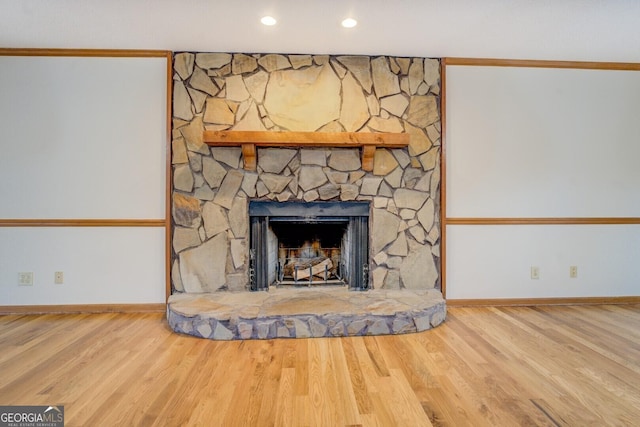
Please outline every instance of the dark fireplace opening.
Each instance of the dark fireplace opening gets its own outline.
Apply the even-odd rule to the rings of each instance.
[[[289,221],[272,221],[270,223],[272,233],[277,240],[277,256],[275,285],[306,285],[310,286],[316,284],[331,285],[345,285],[344,279],[347,261],[344,256],[345,238],[348,227],[348,221],[309,223],[297,220]]]
[[[250,282],[252,290],[265,290],[272,286],[286,286],[346,285],[353,289],[363,290],[369,287],[368,221],[369,209],[369,202],[287,202],[251,201],[249,205],[250,229]]]

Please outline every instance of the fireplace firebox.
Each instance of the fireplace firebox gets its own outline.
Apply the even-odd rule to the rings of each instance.
[[[271,286],[297,286],[342,285],[354,290],[365,290],[369,288],[369,202],[296,202],[250,201],[249,206],[250,230],[250,290],[267,290]]]

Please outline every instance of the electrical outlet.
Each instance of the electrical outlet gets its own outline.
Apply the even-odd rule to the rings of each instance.
[[[569,274],[570,278],[577,278],[578,274],[578,267],[576,266],[570,266],[569,270]]]
[[[18,275],[18,284],[21,286],[32,286],[33,284],[33,272],[19,272]]]
[[[540,278],[540,271],[539,267],[535,266],[532,266],[531,269],[531,279],[532,279],[536,280]]]
[[[58,271],[54,273],[54,283],[57,284],[63,284],[64,282],[64,275],[62,271]]]

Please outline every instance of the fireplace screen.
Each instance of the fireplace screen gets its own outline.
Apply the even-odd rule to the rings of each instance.
[[[252,201],[249,205],[249,213],[251,226],[250,259],[250,278],[252,290],[264,290],[271,286],[288,286],[346,285],[354,289],[367,289],[369,280],[368,229],[369,202],[286,202]]]

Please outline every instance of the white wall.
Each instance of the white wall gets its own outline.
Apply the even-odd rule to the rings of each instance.
[[[0,201],[0,219],[52,219],[165,220],[166,117],[167,57],[68,57],[0,56]],[[164,226],[154,227],[0,227],[0,305],[147,303],[165,302]],[[18,272],[34,272],[34,286],[18,286]],[[54,271],[64,271],[64,285],[53,285]]]
[[[164,228],[154,227],[78,227],[32,228],[0,228],[0,305],[110,304],[147,303],[165,303]],[[33,286],[18,286],[18,272],[33,272]],[[64,271],[64,284],[54,284],[55,271]]]
[[[636,165],[640,154],[640,128],[636,119],[640,108],[640,71],[628,71],[447,65],[446,70],[446,171],[447,218],[603,218],[640,217],[640,168]],[[640,250],[640,227],[636,225],[447,225],[447,271],[446,296],[452,299],[632,296],[640,294],[640,268],[637,261]],[[578,267],[578,279],[569,279],[569,268],[572,264]],[[540,280],[531,279],[531,266],[540,267]]]
[[[0,218],[164,218],[166,115],[166,58],[26,57],[0,56],[0,123],[1,127],[0,186]]]
[[[596,70],[461,66],[447,66],[447,214],[451,217],[575,217],[640,216],[640,198],[634,196],[640,185],[640,169],[637,164],[640,154],[638,115],[640,111],[640,72]]]
[[[479,299],[614,296],[640,295],[640,225],[524,225],[520,226],[502,225],[491,226],[457,225],[447,227],[447,282],[446,295],[448,299]],[[530,266],[539,266],[539,280],[531,279]],[[569,278],[569,266],[578,266],[578,278]]]

